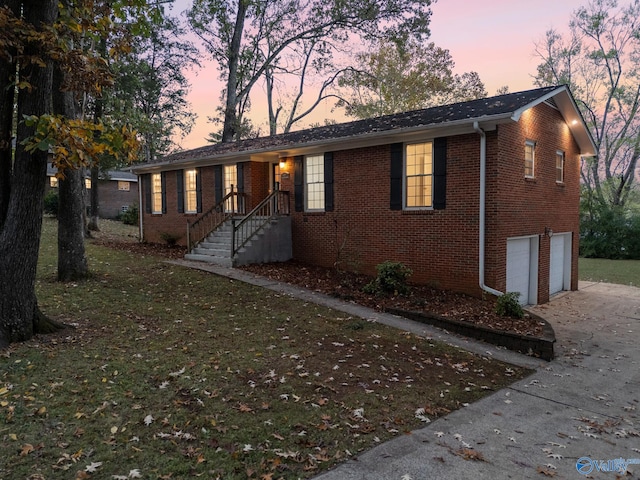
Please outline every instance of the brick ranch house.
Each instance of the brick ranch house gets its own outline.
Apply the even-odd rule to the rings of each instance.
[[[373,274],[377,265],[387,260],[403,262],[414,271],[410,281],[480,296],[485,291],[495,293],[517,291],[523,304],[545,303],[554,292],[578,289],[579,175],[581,157],[595,155],[595,144],[568,88],[560,85],[449,105],[226,144],[212,145],[178,153],[133,168],[141,183],[141,239],[155,243],[170,238],[190,248],[187,258],[237,265],[244,263],[294,259],[307,263]]]
[[[130,206],[137,205],[139,201],[138,186],[138,177],[130,172],[118,171],[113,171],[101,172],[99,184],[99,210],[101,218],[114,219],[120,214],[128,210]],[[47,166],[47,181],[45,189],[46,194],[58,188],[58,180],[56,177],[57,170],[50,162]],[[85,173],[85,185],[87,192],[85,199],[88,208],[90,204],[90,198],[89,191],[92,187],[89,173]]]

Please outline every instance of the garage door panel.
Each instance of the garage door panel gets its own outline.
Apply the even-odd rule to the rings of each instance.
[[[549,284],[549,294],[551,295],[570,288],[571,254],[571,241],[572,237],[570,233],[568,234],[562,234],[554,235],[550,240]]]
[[[511,239],[507,241],[507,275],[506,288],[507,292],[520,292],[519,300],[521,304],[529,304],[529,299],[531,255],[531,242],[529,238],[520,238],[518,239]]]

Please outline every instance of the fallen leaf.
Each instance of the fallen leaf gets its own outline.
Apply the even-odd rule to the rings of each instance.
[[[556,472],[550,469],[539,466],[537,468],[537,472],[544,475],[548,477],[552,477],[556,476]]]
[[[34,445],[28,444],[24,444],[21,449],[20,456],[25,456],[34,451],[35,450],[33,446]]]
[[[92,462],[92,463],[86,466],[85,468],[85,472],[94,473],[95,473],[100,466],[102,466],[102,462]]]
[[[482,462],[486,461],[483,456],[482,453],[472,449],[467,448],[463,448],[455,451],[454,453],[459,456],[466,460],[480,461]]]

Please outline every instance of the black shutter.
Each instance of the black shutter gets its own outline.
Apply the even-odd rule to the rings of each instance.
[[[167,213],[167,207],[166,176],[166,172],[162,172],[161,175],[161,189],[162,209],[162,213],[165,214]]]
[[[294,159],[294,195],[295,211],[298,212],[304,211],[304,192],[303,169],[303,156],[295,156]]]
[[[402,210],[403,206],[403,194],[402,192],[403,178],[404,148],[403,143],[396,143],[391,144],[390,161],[390,210]]]
[[[176,170],[177,196],[177,207],[178,213],[184,213],[184,174],[183,170]]]
[[[434,139],[433,158],[434,165],[433,174],[434,177],[433,182],[433,205],[434,209],[445,209],[446,205],[446,165],[447,143],[446,137],[442,137]]]
[[[324,175],[325,197],[325,211],[334,211],[334,202],[333,159],[333,152],[325,152],[324,157]]]
[[[145,213],[150,214],[152,213],[152,203],[151,180],[151,174],[145,174],[142,181],[144,192],[144,198],[145,204],[144,209]]]
[[[236,167],[237,177],[237,182],[236,189],[238,193],[243,193],[244,191],[244,163],[237,163]]]
[[[197,212],[200,213],[202,212],[202,190],[201,169],[197,167],[196,172],[196,185],[197,207]]]
[[[222,201],[223,195],[223,169],[222,165],[214,165],[214,182],[215,200],[216,204]]]

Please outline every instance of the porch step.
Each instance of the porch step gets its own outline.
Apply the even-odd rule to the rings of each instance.
[[[232,259],[231,247],[233,230],[230,220],[226,222],[202,240],[190,253],[186,254],[184,258],[188,260],[207,262],[229,267],[251,263],[261,263],[273,261],[283,261],[291,258],[291,224],[289,215],[273,219],[262,226],[244,246],[238,252]]]
[[[185,260],[199,261],[207,263],[211,263],[227,267],[232,267],[232,261],[230,257],[222,257],[218,256],[206,255],[194,253],[190,253],[185,255]]]

